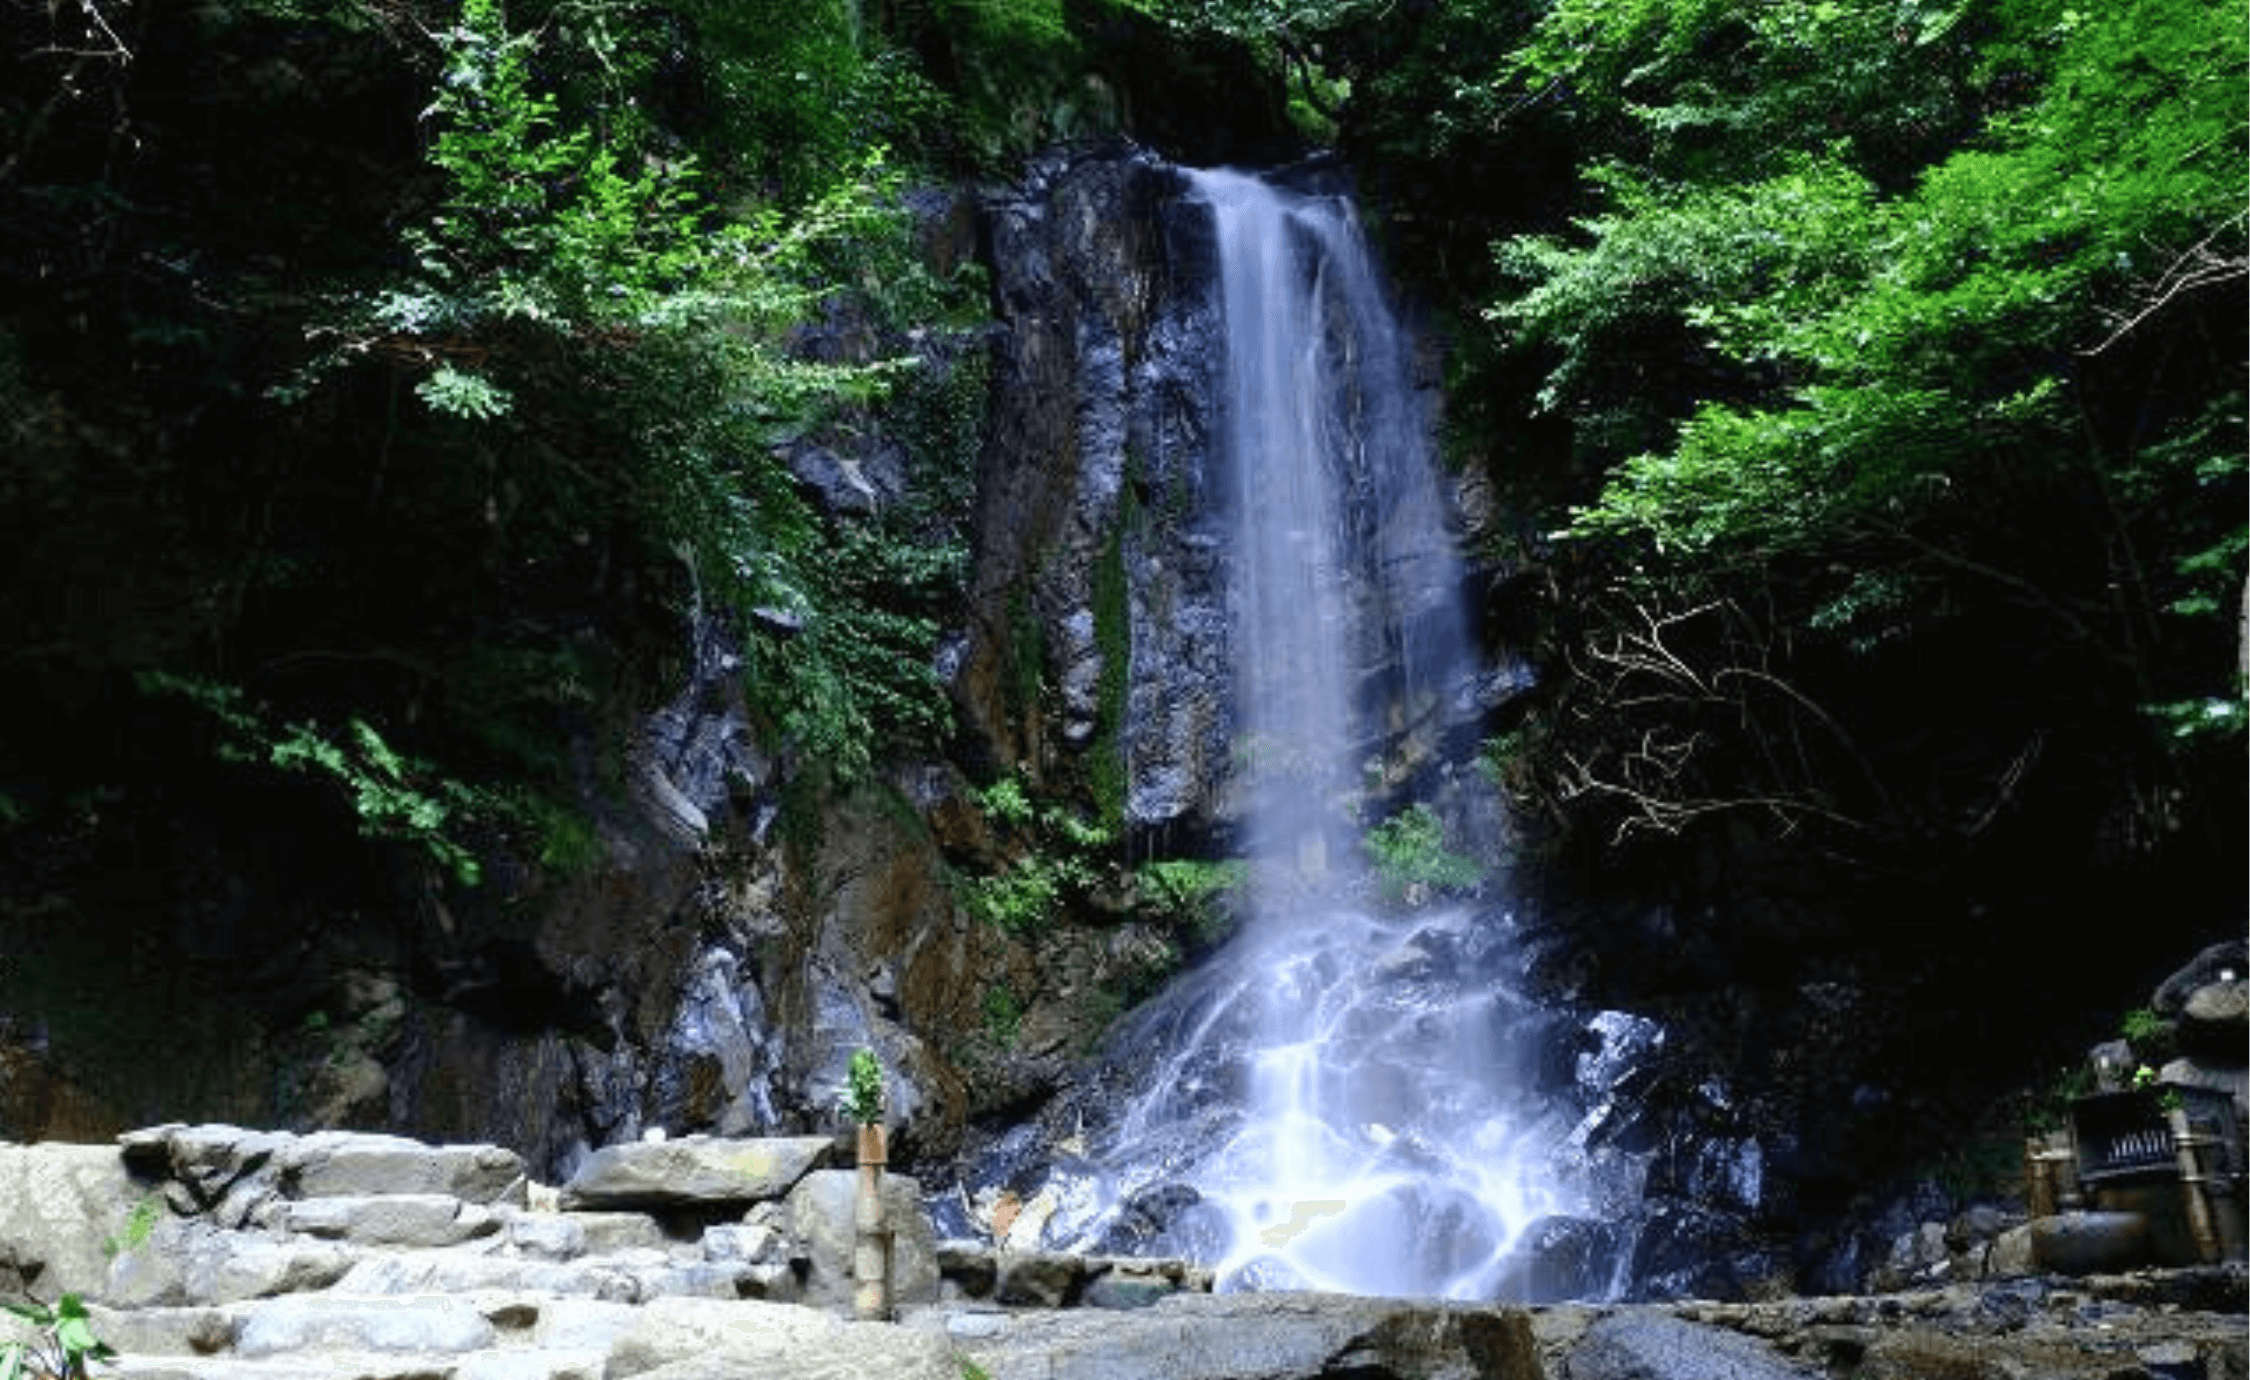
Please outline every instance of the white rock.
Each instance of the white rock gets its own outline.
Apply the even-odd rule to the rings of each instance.
[[[308,1351],[358,1351],[392,1353],[466,1353],[494,1346],[496,1330],[477,1308],[459,1299],[435,1297],[389,1299],[302,1295],[265,1301],[245,1310],[234,1348],[239,1356],[254,1358]]]

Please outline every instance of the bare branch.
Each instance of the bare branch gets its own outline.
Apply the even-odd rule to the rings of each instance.
[[[1805,737],[1809,725],[1835,738],[1882,795],[1880,784],[1834,717],[1770,669],[1770,641],[1754,618],[1733,601],[1714,601],[1668,614],[1635,600],[1616,619],[1623,626],[1574,650],[1567,659],[1584,695],[1568,712],[1593,738],[1591,750],[1563,748],[1554,791],[1559,802],[1598,797],[1626,807],[1612,842],[1648,831],[1675,835],[1697,820],[1725,811],[1755,809],[1772,815],[1786,834],[1811,817],[1858,829],[1867,827],[1828,804]],[[1698,763],[1724,758],[1724,776],[1764,778],[1750,790],[1711,793],[1699,781]],[[1691,652],[1680,639],[1687,624],[1706,621]]]
[[[2250,256],[2220,254],[2211,247],[2221,236],[2241,233],[2245,217],[2236,215],[2177,257],[2146,290],[2145,299],[2140,308],[2120,317],[2109,335],[2097,345],[2079,352],[2084,358],[2098,356],[2185,294],[2250,277]]]

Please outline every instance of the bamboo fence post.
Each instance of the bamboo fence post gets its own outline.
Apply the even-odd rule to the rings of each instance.
[[[890,1279],[892,1236],[886,1221],[883,1204],[883,1176],[886,1159],[885,1131],[880,1122],[859,1125],[857,1146],[858,1182],[855,1220],[854,1277],[855,1281],[854,1314],[860,1320],[889,1320],[892,1314]]]

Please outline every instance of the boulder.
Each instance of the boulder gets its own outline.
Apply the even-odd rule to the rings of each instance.
[[[1364,1380],[1545,1380],[1528,1317],[1521,1310],[1440,1305],[1371,1298],[1297,1293],[1180,1294],[1131,1311],[1084,1310],[971,1315],[974,1326],[950,1329],[956,1343],[978,1370],[995,1380],[1293,1380],[1303,1377],[1346,1376]]]
[[[805,1176],[787,1198],[785,1209],[788,1234],[803,1244],[806,1263],[803,1302],[816,1307],[849,1307],[854,1295],[853,1260],[858,1179],[856,1171],[819,1170]],[[936,1239],[922,1202],[920,1185],[908,1176],[885,1175],[882,1196],[884,1220],[892,1233],[890,1278],[893,1303],[900,1307],[936,1301],[941,1276]]]
[[[846,1323],[813,1309],[747,1301],[728,1303],[688,1299],[658,1299],[640,1308],[609,1350],[604,1380],[643,1376],[651,1380],[871,1380],[960,1380],[963,1372],[942,1337],[882,1324]]]
[[[288,1232],[368,1246],[435,1248],[449,1246],[498,1232],[501,1220],[485,1209],[469,1207],[455,1197],[433,1194],[404,1194],[367,1197],[326,1197],[287,1203],[281,1214],[281,1226]]]
[[[431,1145],[396,1135],[324,1130],[300,1136],[221,1125],[166,1125],[125,1133],[118,1138],[124,1164],[137,1174],[181,1185],[190,1197],[181,1210],[214,1210],[227,1225],[240,1225],[276,1197],[291,1199],[393,1195],[441,1195],[483,1205],[522,1201],[528,1184],[522,1158],[514,1152],[491,1144]]]
[[[2170,1018],[2179,1016],[2194,992],[2207,986],[2250,978],[2250,941],[2236,938],[2211,944],[2161,983],[2153,994],[2151,1005],[2157,1014]]]
[[[2010,1228],[2000,1233],[1993,1242],[1983,1261],[1984,1277],[1995,1279],[2015,1279],[2036,1274],[2039,1268],[2035,1247],[2035,1221]]]
[[[1085,1258],[1061,1253],[1040,1251],[1026,1252],[1002,1251],[998,1257],[997,1301],[1004,1305],[1049,1308],[1062,1308],[1074,1303],[1085,1285],[1087,1269]]]
[[[2239,1064],[2228,1065],[2184,1057],[2167,1062],[2159,1071],[2159,1083],[2202,1088],[2228,1095],[2234,1099],[2238,1117],[2250,1117],[2250,1068]]]
[[[186,1304],[222,1304],[268,1298],[326,1288],[345,1276],[352,1264],[352,1256],[338,1244],[315,1241],[279,1241],[215,1231],[195,1234],[182,1262],[181,1290]]]
[[[1822,1373],[1792,1363],[1751,1337],[1659,1314],[1615,1314],[1595,1322],[1570,1351],[1567,1373],[1571,1380],[1811,1380]]]
[[[110,1273],[109,1251],[131,1233],[130,1221],[138,1203],[150,1197],[150,1187],[135,1182],[113,1147],[0,1144],[0,1296],[17,1297],[29,1292],[48,1300],[66,1291],[98,1297]]]
[[[2189,1053],[2240,1064],[2250,1043],[2250,981],[2239,975],[2231,981],[2214,981],[2194,988],[2183,1001],[2178,1018],[2178,1037],[2181,1047]]]
[[[1131,1309],[1151,1306],[1163,1298],[1179,1292],[1182,1287],[1180,1281],[1155,1270],[1134,1268],[1135,1262],[1120,1262],[1088,1279],[1078,1300],[1083,1307],[1102,1309]]]
[[[631,1142],[595,1150],[560,1192],[565,1209],[598,1208],[623,1209],[705,1208],[747,1204],[784,1197],[810,1171],[826,1162],[834,1146],[830,1137],[810,1137],[736,1140],[696,1136],[677,1141]]]
[[[2082,1211],[2041,1218],[2031,1223],[2033,1256],[2044,1270],[2073,1275],[2120,1270],[2149,1262],[2152,1250],[2149,1223],[2144,1214],[2131,1212]]]
[[[465,1295],[482,1292],[527,1291],[560,1297],[634,1303],[661,1292],[664,1285],[675,1283],[670,1258],[658,1250],[559,1262],[501,1257],[455,1248],[441,1251],[385,1252],[359,1261],[335,1283],[339,1293],[361,1296]]]
[[[92,1296],[120,1307],[163,1307],[220,1305],[328,1287],[346,1274],[356,1258],[352,1250],[340,1242],[312,1239],[283,1239],[260,1233],[227,1230],[204,1218],[162,1220],[142,1239],[116,1253],[104,1288]]]
[[[497,1338],[492,1324],[473,1304],[457,1298],[427,1296],[408,1299],[368,1298],[303,1295],[269,1301],[246,1313],[233,1341],[236,1354],[249,1359],[312,1351],[464,1353],[492,1346]]]

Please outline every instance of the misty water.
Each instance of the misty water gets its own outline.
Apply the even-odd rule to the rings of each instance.
[[[1214,215],[1225,340],[1216,453],[1231,518],[1229,601],[1248,880],[1247,920],[1235,941],[1136,1014],[1128,1039],[1142,1052],[1130,1106],[1091,1146],[1115,1214],[1162,1204],[1160,1245],[1204,1260],[1226,1288],[1303,1287],[1366,1293],[1491,1298],[1510,1292],[1511,1250],[1532,1222],[1579,1207],[1560,1167],[1572,1117],[1519,1099],[1521,1038],[1540,1014],[1519,996],[1505,901],[1488,894],[1459,905],[1376,904],[1360,840],[1377,816],[1403,807],[1395,791],[1369,789],[1391,772],[1429,776],[1445,726],[1462,721],[1477,670],[1459,597],[1462,581],[1408,348],[1346,199],[1287,192],[1246,174],[1191,173],[1192,192]],[[1484,852],[1493,841],[1453,837],[1454,848]]]

